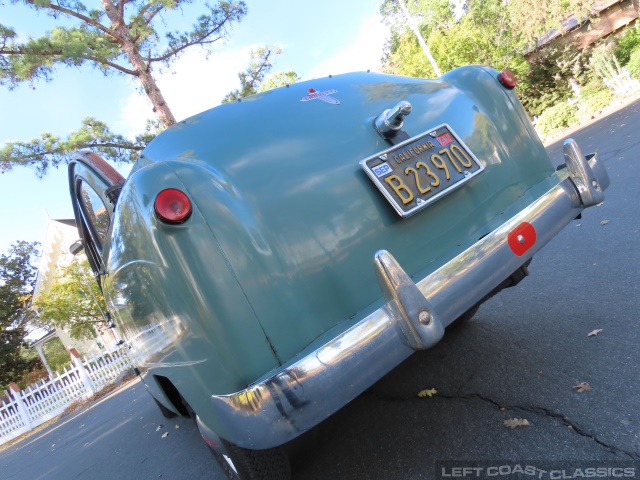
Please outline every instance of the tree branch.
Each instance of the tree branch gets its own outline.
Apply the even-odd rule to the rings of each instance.
[[[105,65],[111,67],[124,73],[133,76],[139,76],[139,72],[136,70],[132,70],[112,62],[105,59],[100,59],[95,57],[89,56],[83,56],[82,58],[93,62],[99,64]]]
[[[62,50],[45,50],[35,53],[29,49],[17,48],[6,50],[0,48],[0,55],[34,55],[46,57],[59,56],[63,56]],[[138,76],[139,74],[138,70],[133,70],[105,59],[87,55],[82,55],[77,57],[83,60],[87,60],[99,64],[111,67],[123,73],[133,76]]]
[[[137,26],[139,31],[132,39],[132,41],[137,44],[144,32],[144,28],[140,27],[148,27],[156,15],[158,15],[165,8],[161,5],[153,5],[152,3],[148,3],[141,7],[136,16],[127,27],[130,32]],[[154,7],[153,11],[150,7]],[[150,10],[151,13],[147,14]]]
[[[117,40],[117,38],[112,30],[106,27],[99,22],[87,16],[73,10],[53,4],[49,4],[45,6],[36,5],[35,0],[26,0],[26,2],[30,4],[36,8],[47,8],[52,10],[57,11],[66,15],[74,17],[86,23],[91,25],[100,30],[104,33]]]
[[[90,117],[84,119],[81,128],[71,133],[66,139],[47,133],[28,142],[9,142],[0,148],[0,172],[5,173],[18,166],[26,166],[35,168],[37,176],[42,177],[50,167],[56,167],[69,161],[74,153],[80,150],[89,148],[98,152],[106,159],[115,163],[131,162],[138,158],[140,153],[155,135],[155,125],[150,124],[145,132],[133,140],[129,140],[120,135],[112,133],[104,123]]]
[[[156,57],[149,58],[149,62],[167,61],[178,54],[185,49],[191,46],[211,44],[225,37],[226,33],[224,29],[225,25],[235,20],[239,21],[246,12],[245,3],[241,2],[230,4],[232,3],[221,2],[217,8],[210,8],[210,14],[201,16],[191,32],[177,35],[169,32],[167,36],[169,43],[168,49],[162,54]],[[216,34],[215,38],[207,40],[210,36]]]
[[[163,10],[164,7],[161,5],[155,4],[155,10],[151,13],[150,17],[145,17],[146,13],[150,10],[152,6],[154,6],[153,2],[149,2],[142,6],[139,10],[131,24],[138,23],[143,23],[145,26],[148,25],[155,15]]]
[[[149,15],[145,17],[144,24],[146,26],[148,26],[152,21],[155,17],[157,15],[162,12],[163,8],[159,6],[157,6],[155,10]]]
[[[206,41],[200,39],[185,43],[179,47],[173,49],[158,57],[151,57],[147,59],[149,64],[160,61],[165,61],[169,58],[177,54],[183,50],[189,47],[196,45],[201,45],[214,43],[225,36],[221,35],[213,39]],[[205,38],[214,32],[212,31],[203,38]]]

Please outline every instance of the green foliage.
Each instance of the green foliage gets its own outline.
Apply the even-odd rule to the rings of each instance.
[[[588,5],[582,0],[545,0],[541,2],[537,0],[469,0],[464,3],[464,15],[457,19],[450,3],[437,0],[414,0],[406,2],[414,17],[421,19],[420,29],[434,57],[443,71],[470,64],[481,64],[491,66],[498,70],[509,68],[515,75],[519,83],[518,93],[524,106],[531,115],[539,115],[547,108],[569,98],[572,93],[568,82],[572,77],[579,83],[584,83],[586,55],[569,46],[547,46],[537,53],[535,60],[530,65],[523,56],[546,33],[558,27],[561,21],[571,12],[583,18],[588,15]],[[381,8],[384,19],[391,26],[392,34],[386,46],[384,68],[387,72],[428,78],[435,76],[413,34],[409,32],[394,0],[385,0]]]
[[[629,61],[626,66],[627,69],[632,77],[636,79],[640,80],[640,49],[633,52],[630,57]]]
[[[15,382],[20,389],[24,389],[33,384],[41,380],[48,378],[48,372],[43,368],[33,370],[18,378]],[[39,362],[39,358],[36,354],[35,360],[41,365]]]
[[[46,360],[53,372],[60,372],[71,363],[70,354],[65,348],[60,339],[56,337],[45,343],[42,349]]]
[[[453,3],[448,0],[404,0],[407,8],[415,21],[419,23],[419,29],[426,38],[433,30],[442,28],[449,29],[456,21]],[[398,32],[406,29],[407,23],[397,0],[384,0],[380,8],[380,12],[384,22],[392,28],[392,31]]]
[[[393,46],[391,46],[387,55],[383,67],[384,71],[398,75],[426,78],[432,78],[436,76],[435,72],[431,66],[429,61],[420,47],[416,38],[412,33],[406,32],[401,35],[394,34],[393,39]],[[392,49],[394,53],[389,53]]]
[[[536,56],[532,58],[529,68],[528,73],[524,75],[520,86],[521,100],[528,113],[533,116],[541,115],[546,109],[570,98],[573,94],[569,82],[572,78],[577,84],[586,84],[589,80],[587,65],[589,60],[589,51],[577,51],[571,44],[548,45],[544,50],[538,52]]]
[[[611,79],[622,74],[622,68],[614,53],[615,47],[614,45],[605,43],[598,46],[593,50],[589,63],[589,67],[593,74],[602,79]]]
[[[104,322],[103,313],[106,309],[103,298],[97,284],[92,277],[91,270],[86,260],[81,263],[73,262],[70,266],[63,268],[54,284],[46,291],[41,293],[34,299],[32,307],[37,314],[37,323],[44,328],[59,328],[68,329],[71,336],[78,339],[90,339],[96,336],[95,326]]]
[[[48,373],[41,362],[37,352],[27,347],[27,341],[25,344],[20,350],[19,357],[24,363],[30,365],[30,368],[24,370],[20,373],[16,374],[13,378],[8,378],[5,383],[0,383],[0,393],[8,389],[10,383],[16,383],[19,388],[23,389],[39,380],[47,377]]]
[[[67,164],[75,152],[84,149],[90,149],[99,153],[106,158],[116,163],[121,163],[135,161],[140,153],[156,134],[153,129],[157,127],[150,123],[144,133],[138,136],[132,142],[121,135],[113,133],[104,122],[89,117],[84,119],[81,128],[71,133],[65,138],[48,133],[41,134],[39,138],[35,138],[29,141],[7,142],[0,150],[0,172],[5,173],[17,166],[25,166],[33,168],[39,177],[45,176],[49,168],[56,168],[61,164]]]
[[[603,88],[597,88],[593,87],[584,87],[581,91],[578,103],[579,115],[582,116],[588,116],[608,106],[612,98],[612,93],[610,89],[605,87]]]
[[[577,121],[577,111],[576,107],[564,102],[551,107],[545,110],[540,116],[536,125],[539,131],[544,135],[549,135],[569,126]]]
[[[583,0],[511,0],[506,3],[506,13],[511,31],[516,32],[518,47],[524,47],[536,45],[549,32],[559,29],[562,21],[572,14],[577,18],[586,18],[590,16],[591,3]]]
[[[101,9],[91,9],[76,0],[11,0],[59,20],[60,24],[42,36],[24,41],[11,27],[0,25],[0,85],[12,88],[25,81],[31,85],[40,80],[48,81],[52,79],[57,68],[93,66],[106,75],[115,74],[129,75],[137,81],[149,98],[162,127],[167,128],[175,123],[175,119],[153,77],[155,67],[168,67],[188,48],[196,45],[207,49],[214,43],[227,37],[228,25],[239,21],[246,15],[247,9],[243,0],[232,1],[220,0],[214,5],[204,4],[205,14],[200,16],[188,31],[160,33],[166,29],[167,16],[173,13],[181,14],[183,6],[191,4],[193,0],[129,0],[117,2],[101,2]],[[83,148],[91,148],[112,162],[133,161],[153,136],[153,128],[132,140],[116,135],[102,122],[90,118],[85,119],[81,128],[64,139],[46,132],[32,141],[10,142],[0,149],[0,171],[5,172],[18,165],[34,168],[40,177],[51,167],[66,163],[73,152]]]
[[[262,92],[289,85],[293,84],[300,81],[302,79],[293,71],[289,71],[285,72],[280,72],[273,75],[268,78],[259,86],[258,91]]]
[[[448,71],[457,67],[470,64],[482,64],[491,66],[497,69],[510,68],[518,77],[526,72],[527,66],[521,54],[515,49],[513,40],[509,30],[504,8],[500,0],[476,0],[468,2],[466,14],[457,22],[450,7],[431,10],[423,10],[421,16],[424,20],[420,25],[421,32],[426,39],[430,49],[442,71]],[[401,21],[392,30],[392,36],[387,46],[387,55],[385,59],[385,70],[396,74],[425,77],[433,77],[435,73],[428,62],[413,33],[407,30]],[[441,19],[437,25],[433,23],[431,13],[437,11]],[[422,2],[415,2],[412,9],[417,9]]]
[[[181,6],[191,3],[191,0],[155,0],[147,1],[133,0],[122,3],[122,11],[113,7],[109,10],[90,10],[82,3],[72,0],[61,0],[56,2],[25,0],[15,1],[52,16],[77,23],[69,27],[56,27],[39,38],[30,38],[24,43],[18,42],[14,31],[8,27],[0,28],[1,55],[0,83],[12,86],[24,81],[49,80],[55,68],[61,65],[72,66],[91,65],[98,68],[106,74],[119,73],[138,76],[143,68],[151,69],[154,64],[161,63],[168,66],[187,48],[194,45],[207,46],[226,37],[226,28],[229,23],[240,21],[246,15],[247,9],[243,1],[230,2],[221,0],[216,6],[207,6],[208,12],[198,18],[189,32],[168,32],[162,37],[154,24],[164,12],[179,11]],[[118,29],[118,22],[123,24],[126,37]],[[140,59],[132,58],[132,50],[141,55]],[[138,64],[137,60],[142,60],[144,65]]]
[[[281,54],[281,49],[273,46],[266,46],[251,52],[251,62],[249,66],[245,71],[238,74],[241,86],[240,88],[226,94],[221,103],[227,103],[261,92],[296,82],[300,80],[296,73],[292,71],[275,74],[265,81],[266,77],[272,69],[271,56]]]
[[[629,63],[631,56],[635,51],[640,50],[640,23],[636,23],[636,25],[632,27],[627,27],[623,35],[619,36],[616,40],[618,47],[615,51],[615,55],[620,64],[625,65]]]
[[[23,349],[28,346],[24,339],[26,335],[26,326],[29,319],[29,310],[28,305],[32,295],[36,277],[36,269],[32,264],[38,254],[37,249],[37,243],[31,243],[20,241],[10,247],[8,253],[0,256],[0,388],[5,388],[10,383],[22,377],[39,365],[39,359],[23,355]]]

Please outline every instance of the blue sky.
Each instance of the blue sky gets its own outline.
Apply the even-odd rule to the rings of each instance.
[[[275,60],[273,72],[293,70],[305,80],[351,71],[366,70],[379,71],[386,30],[381,24],[378,11],[382,0],[324,0],[320,2],[301,0],[245,0],[249,11],[242,22],[231,27],[229,41],[218,44],[207,60],[199,47],[191,49],[169,71],[156,73],[156,78],[169,104],[178,120],[215,106],[227,92],[238,87],[237,73],[248,66],[250,50],[266,44],[279,46],[283,52]],[[0,86],[0,145],[9,140],[28,140],[46,131],[62,136],[79,127],[82,119],[90,115],[106,122],[114,131],[127,135],[139,133],[152,113],[148,101],[137,93],[135,84],[123,76],[105,76],[90,67],[80,69],[68,68],[59,69],[49,83],[39,82],[32,86],[22,85],[11,92]],[[50,171],[44,180],[39,180],[31,170],[17,169],[0,176],[0,253],[5,253],[10,245],[18,240],[43,241],[46,225],[46,211],[51,218],[72,218],[72,213],[67,186],[66,168]],[[51,19],[24,7],[0,3],[0,24],[13,27],[21,37],[38,36],[52,27]],[[165,17],[170,30],[186,28],[195,20],[197,7],[204,2],[195,1],[193,7],[185,9],[185,17],[175,14]],[[89,0],[85,4],[99,3]]]

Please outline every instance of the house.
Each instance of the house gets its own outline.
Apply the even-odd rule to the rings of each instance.
[[[47,216],[47,229],[42,245],[42,250],[33,297],[34,299],[43,292],[47,291],[58,279],[60,268],[70,265],[76,259],[69,251],[69,246],[79,238],[75,220],[71,219],[52,219]],[[38,352],[41,353],[41,346],[48,340],[57,336],[62,342],[66,349],[74,348],[83,354],[88,355],[98,354],[105,346],[109,351],[115,349],[114,345],[116,340],[111,330],[107,330],[100,332],[98,337],[92,341],[80,341],[72,338],[65,329],[56,329],[54,334],[49,333],[42,339],[38,340]],[[88,280],[93,281],[93,277]]]
[[[597,14],[597,18],[578,18],[573,14],[562,22],[560,28],[550,31],[540,39],[535,49],[530,50],[525,56],[529,61],[534,60],[538,52],[547,45],[560,41],[569,42],[581,50],[592,44],[613,34],[614,35],[626,26],[635,24],[639,16],[640,8],[640,0],[602,0],[595,3],[593,9]]]

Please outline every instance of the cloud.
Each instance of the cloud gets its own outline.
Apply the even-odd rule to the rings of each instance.
[[[175,117],[179,121],[218,105],[226,93],[240,87],[237,74],[246,69],[250,61],[250,52],[259,45],[250,45],[240,48],[212,52],[207,59],[206,52],[194,48],[189,50],[172,65],[171,71],[157,73],[155,77],[160,88]],[[329,75],[355,71],[380,71],[383,47],[389,33],[387,27],[381,24],[379,14],[365,19],[358,29],[353,42],[347,45],[336,55],[318,63],[305,80]],[[147,119],[153,118],[152,106],[146,96],[137,92],[132,85],[131,93],[124,98],[119,117],[115,123],[115,130],[131,137],[143,132]],[[274,72],[281,70],[275,67]]]
[[[357,71],[380,71],[382,54],[384,45],[389,35],[388,28],[381,23],[379,14],[365,20],[361,25],[357,32],[355,40],[340,51],[340,53],[322,62],[313,69],[311,73],[310,78],[324,77],[331,74],[333,75]]]
[[[175,117],[179,121],[220,104],[226,93],[239,87],[238,73],[246,68],[250,61],[250,52],[257,47],[253,45],[238,49],[211,53],[208,57],[204,51],[196,49],[189,50],[173,64],[170,71],[161,72],[155,75],[156,81]],[[132,91],[124,100],[116,126],[117,130],[128,136],[133,136],[144,131],[147,119],[153,118],[152,105],[146,96],[134,90],[132,85]]]
[[[118,117],[114,124],[114,132],[123,134],[126,137],[131,138],[144,131],[146,125],[146,121],[152,117],[152,110],[151,103],[146,96],[142,96],[132,88],[132,92],[123,100],[121,109]]]

